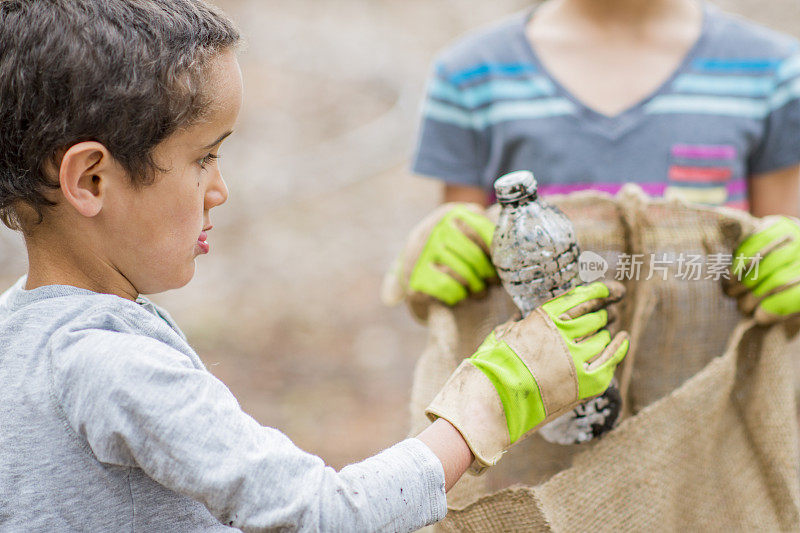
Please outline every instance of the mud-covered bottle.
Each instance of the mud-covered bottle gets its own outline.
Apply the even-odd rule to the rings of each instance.
[[[547,301],[562,294],[581,283],[578,269],[580,252],[572,222],[557,208],[537,197],[537,183],[531,171],[517,171],[499,178],[495,183],[496,198],[501,205],[501,212],[492,242],[492,259],[503,285],[524,317]],[[611,387],[602,395],[584,403],[541,428],[538,433],[549,442],[561,444],[574,444],[586,442],[612,428],[619,416],[621,404],[619,393],[613,381]]]

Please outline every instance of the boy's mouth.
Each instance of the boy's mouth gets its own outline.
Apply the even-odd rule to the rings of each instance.
[[[207,238],[207,233],[204,231],[202,231],[199,236],[197,240],[197,245],[199,249],[202,254],[207,254],[210,249],[210,245],[206,242]]]

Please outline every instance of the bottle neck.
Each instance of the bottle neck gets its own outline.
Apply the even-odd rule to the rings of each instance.
[[[516,207],[528,204],[536,201],[538,197],[538,193],[536,191],[526,196],[512,200],[502,200],[498,199],[498,203],[500,203],[502,207],[508,206],[509,207]]]

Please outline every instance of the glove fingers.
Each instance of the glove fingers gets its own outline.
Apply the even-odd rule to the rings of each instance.
[[[476,208],[471,208],[471,206],[465,206],[465,210],[459,212],[458,215],[454,218],[453,223],[459,230],[477,245],[483,249],[486,255],[490,255],[490,250],[494,232],[495,225],[482,214],[478,213]]]
[[[768,325],[782,320],[793,315],[800,313],[800,279],[798,279],[796,284],[778,293],[763,299],[755,310],[755,318],[758,323],[764,325]]]
[[[787,238],[792,239],[796,239],[800,230],[798,230],[796,224],[787,218],[783,217],[771,217],[764,220],[770,225],[764,229],[753,234],[746,238],[737,249],[735,255],[738,257],[750,258],[759,255],[763,257],[767,255],[769,251],[786,242]]]
[[[608,296],[609,292],[607,287],[601,282],[597,282],[589,284],[582,285],[575,287],[564,294],[549,301],[541,306],[551,317],[558,317],[574,307],[580,304],[593,299],[600,299]],[[575,313],[574,316],[579,316]]]
[[[792,241],[791,243],[774,250],[765,256],[759,263],[759,270],[755,277],[761,279],[772,274],[778,270],[786,267],[794,263],[800,266],[800,241]]]
[[[796,260],[800,252],[800,242],[788,235],[770,244],[761,256],[750,258],[739,256],[735,259],[733,272],[743,285],[749,288],[756,286],[759,282],[782,266]]]
[[[758,284],[751,292],[760,299],[764,297],[769,296],[781,290],[786,287],[794,284],[800,275],[800,263],[786,268],[780,269],[765,278],[761,278]]]
[[[747,292],[738,299],[738,307],[741,312],[746,315],[752,314],[762,301],[769,297],[779,294],[800,281],[800,268],[783,271],[779,271],[766,279],[753,290]]]
[[[579,316],[601,309],[621,300],[626,291],[624,285],[614,280],[609,280],[604,283],[608,290],[608,296],[593,298],[573,306],[562,312],[559,318],[566,319],[573,319]]]
[[[586,354],[581,362],[583,364],[589,364],[600,356],[611,340],[610,334],[608,330],[602,329],[593,335],[579,342],[575,342],[576,345],[580,347],[582,353]]]
[[[485,283],[476,273],[467,262],[449,249],[445,249],[440,252],[438,260],[433,267],[448,274],[463,285],[469,288],[471,292],[476,293],[483,291],[485,288]]]
[[[609,368],[613,369],[623,360],[627,353],[630,345],[628,333],[623,331],[618,333],[608,344],[604,350],[592,361],[587,364],[586,371],[590,373]]]
[[[559,329],[567,334],[573,339],[580,339],[590,336],[606,326],[608,319],[608,314],[606,310],[602,309],[601,310],[582,315],[574,319],[562,321],[559,325]]]
[[[426,294],[440,300],[448,305],[453,305],[466,298],[468,294],[465,286],[449,274],[442,270],[440,265],[430,266],[428,275],[424,276],[420,281],[411,285],[410,288],[414,291]]]
[[[571,289],[562,295],[552,299],[541,306],[552,318],[558,317],[577,306],[595,299],[604,299],[610,295],[610,288],[600,281],[592,283],[580,285]],[[577,310],[566,316],[570,317],[575,317],[579,316],[581,310]]]
[[[457,227],[448,232],[447,249],[457,255],[474,270],[479,277],[486,279],[491,279],[497,277],[495,269],[491,262],[490,257],[484,248],[476,243],[473,239],[466,235],[461,227]],[[454,219],[454,224],[458,225],[460,219]]]

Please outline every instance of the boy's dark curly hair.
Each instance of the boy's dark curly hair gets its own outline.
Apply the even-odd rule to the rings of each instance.
[[[209,57],[239,43],[240,35],[233,23],[219,10],[201,0],[0,0],[0,218],[10,229],[25,229],[15,208],[21,201],[34,209],[41,223],[44,209],[55,204],[44,194],[59,185],[45,170],[59,164],[59,154],[78,142],[93,140],[102,143],[128,172],[135,187],[153,183],[158,168],[152,158],[154,147],[179,128],[191,124],[202,116],[204,104],[201,86],[203,68]]]

